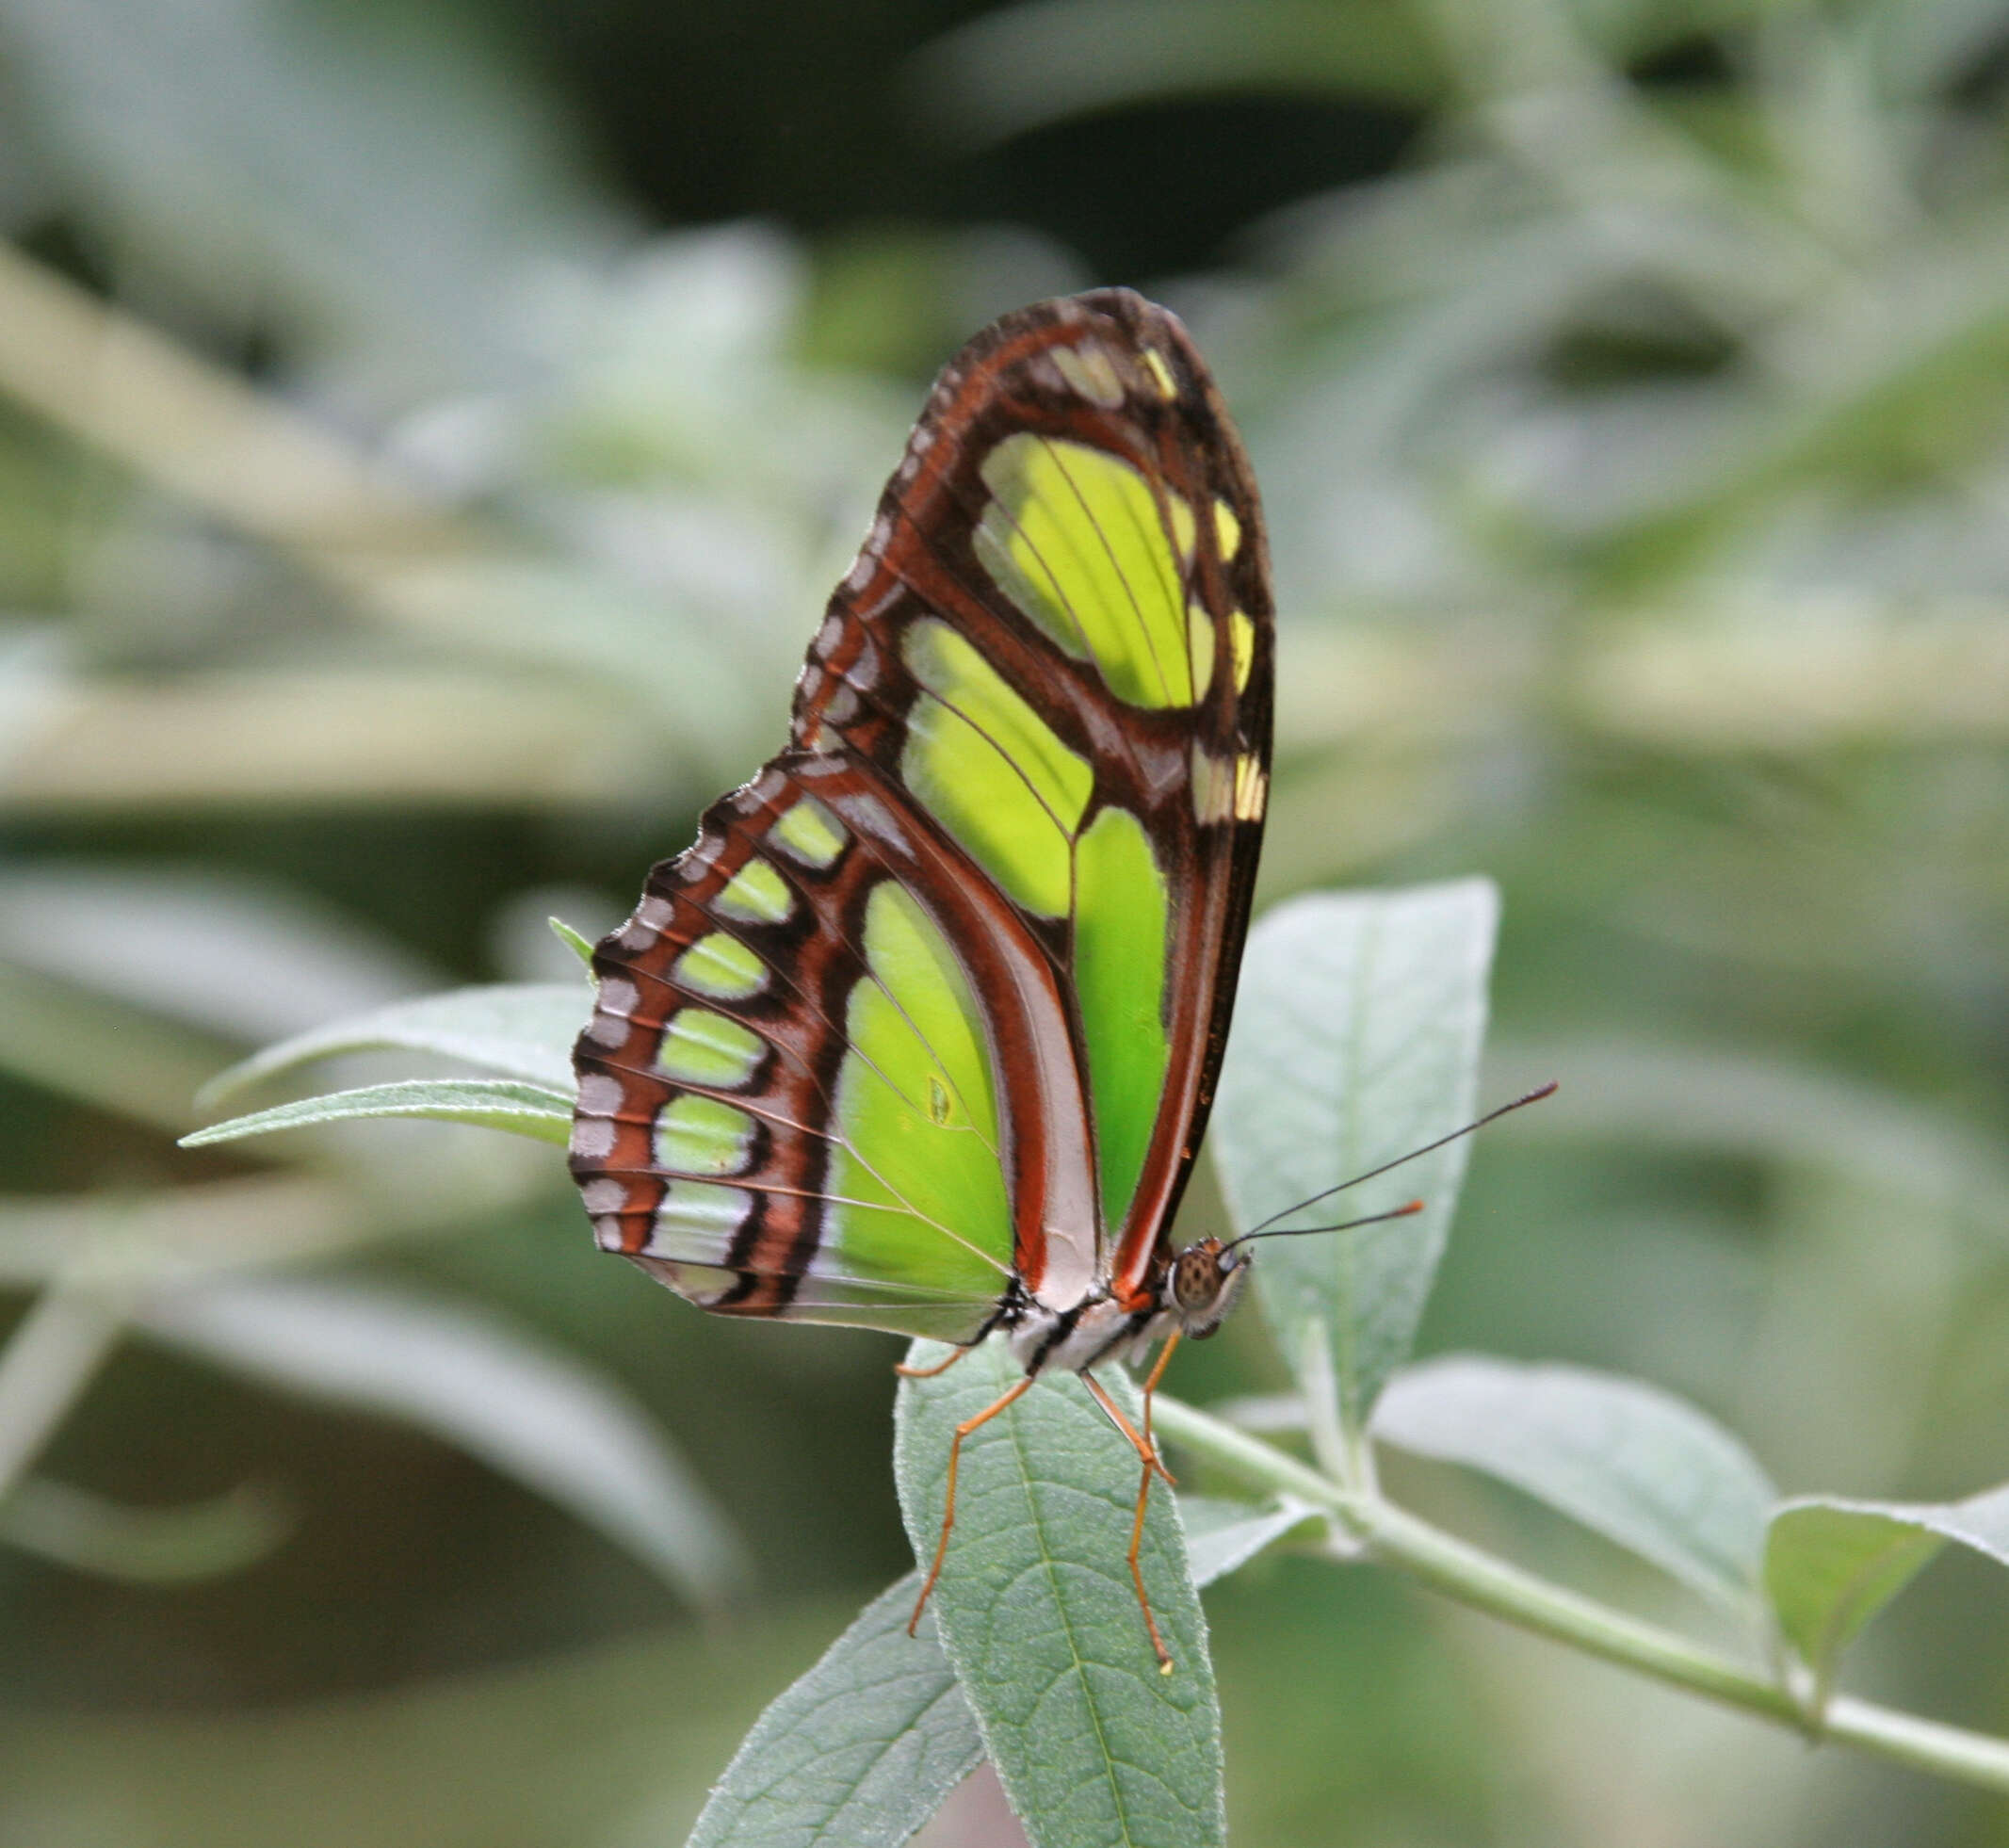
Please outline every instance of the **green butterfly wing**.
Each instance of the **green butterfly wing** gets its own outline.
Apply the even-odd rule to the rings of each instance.
[[[854,566],[835,592],[799,683],[790,748],[705,816],[695,846],[654,869],[639,910],[596,950],[599,1005],[580,1043],[573,1165],[600,1237],[710,1309],[842,1321],[968,1341],[1022,1291],[1061,1311],[1101,1292],[1141,1302],[1162,1262],[1162,1238],[1198,1145],[1226,1031],[1267,789],[1273,624],[1255,483],[1204,367],[1174,317],[1125,291],[1107,291],[1023,310],[982,333],[943,372]]]

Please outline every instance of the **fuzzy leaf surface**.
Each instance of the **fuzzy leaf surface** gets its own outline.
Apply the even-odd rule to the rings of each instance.
[[[456,1122],[502,1130],[562,1145],[569,1140],[572,1119],[570,1097],[542,1085],[506,1079],[423,1079],[362,1087],[282,1105],[205,1127],[182,1139],[182,1146],[195,1147],[322,1124],[361,1119],[411,1118]]]
[[[1322,1226],[1423,1200],[1420,1214],[1347,1233],[1264,1241],[1254,1267],[1263,1308],[1313,1407],[1358,1433],[1388,1374],[1407,1356],[1446,1240],[1469,1146],[1463,1139],[1295,1214],[1292,1206],[1441,1138],[1472,1119],[1499,899],[1490,882],[1472,880],[1379,893],[1310,895],[1274,908],[1251,932],[1214,1122],[1216,1154],[1235,1226],[1243,1232],[1280,1213],[1286,1225]]]
[[[203,1099],[212,1101],[312,1062],[341,1054],[380,1050],[409,1050],[450,1058],[570,1094],[572,1085],[571,1046],[593,1006],[591,988],[572,983],[481,984],[393,1004],[300,1033],[267,1047],[219,1075],[203,1089]]]
[[[1375,1437],[1409,1452],[1465,1465],[1508,1483],[1719,1601],[1746,1609],[1758,1598],[1766,1523],[1776,1491],[1742,1443],[1696,1408],[1644,1383],[1564,1365],[1531,1365],[1458,1354],[1405,1370],[1393,1377],[1376,1406],[1371,1426]]]
[[[1959,1502],[1939,1504],[1882,1502],[1822,1497],[1797,1498],[1783,1504],[1774,1516],[1765,1546],[1764,1581],[1782,1631],[1812,1670],[1823,1694],[1831,1684],[1842,1652],[1869,1622],[1951,1539],[2009,1566],[2009,1483]]]
[[[768,1709],[728,1766],[689,1840],[690,1848],[805,1848],[821,1841],[843,1841],[850,1848],[900,1848],[983,1758],[982,1736],[937,1640],[933,1615],[926,1615],[914,1638],[905,1631],[922,1579],[916,1570],[874,1600],[817,1663]],[[1225,1499],[1181,1497],[1195,1581],[1203,1585],[1237,1568],[1276,1539],[1322,1517],[1293,1505],[1269,1509]]]
[[[1220,1719],[1205,1628],[1173,1497],[1152,1494],[1142,1553],[1144,1580],[1175,1671],[1159,1675],[1125,1561],[1140,1475],[1137,1456],[1072,1376],[1043,1380],[964,1444],[955,1526],[932,1604],[941,1636],[1007,1795],[1036,1848],[1201,1848],[1225,1840]],[[896,1477],[915,1558],[932,1559],[940,1529],[951,1433],[1024,1377],[1001,1344],[986,1344],[937,1379],[902,1382],[897,1423]],[[1134,1423],[1137,1395],[1125,1379],[1104,1381]],[[940,1359],[945,1350],[921,1344],[916,1360]]]

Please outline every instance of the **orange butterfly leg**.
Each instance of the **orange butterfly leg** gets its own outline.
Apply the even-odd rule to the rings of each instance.
[[[1148,1461],[1143,1466],[1127,1557],[1134,1587],[1161,1675],[1170,1675],[1174,1669],[1174,1662],[1163,1643],[1143,1585],[1141,1568],[1141,1548],[1154,1465]]]
[[[937,1549],[907,1628],[910,1636],[915,1633],[920,1617],[939,1576],[954,1522],[957,1483],[961,1446],[967,1436],[1013,1404],[1034,1383],[1032,1374],[1021,1379],[991,1405],[955,1428],[948,1467],[945,1509]]]
[[[1138,1450],[1143,1466],[1127,1557],[1136,1594],[1161,1675],[1171,1675],[1175,1664],[1161,1639],[1142,1577],[1141,1549],[1153,1474],[1160,1475],[1170,1486],[1174,1480],[1156,1450],[1151,1435],[1150,1413],[1151,1400],[1180,1337],[1176,1330],[1168,1340],[1143,1388],[1143,1433],[1136,1431],[1094,1376],[1083,1374],[1084,1382],[1098,1403]]]
[[[1153,1397],[1181,1339],[1182,1331],[1175,1329],[1167,1338],[1158,1357],[1142,1390],[1143,1436],[1154,1456],[1156,1452],[1151,1422]],[[1168,1475],[1166,1479],[1169,1484],[1173,1480]]]
[[[1140,1434],[1093,1374],[1084,1373],[1081,1377],[1085,1386],[1108,1418],[1138,1452],[1148,1467],[1154,1470],[1171,1486],[1175,1486],[1175,1481],[1157,1453],[1149,1436]]]
[[[927,1367],[915,1367],[903,1363],[896,1363],[894,1371],[901,1377],[921,1379],[936,1377],[948,1370],[973,1350],[969,1347],[958,1347],[953,1349],[948,1357],[940,1363]]]

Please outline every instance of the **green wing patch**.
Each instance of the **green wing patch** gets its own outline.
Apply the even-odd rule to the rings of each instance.
[[[1132,464],[1104,449],[1023,431],[996,443],[980,470],[992,497],[972,535],[975,554],[1002,592],[1070,657],[1094,662],[1112,694],[1130,705],[1144,707],[1188,707],[1195,699],[1181,568],[1151,486]],[[1192,511],[1167,489],[1169,515],[1190,551]]]
[[[1013,1248],[1012,1216],[999,1159],[994,1076],[975,999],[948,940],[910,893],[888,880],[874,887],[867,901],[864,946],[870,975],[852,989],[846,1027],[850,1046],[839,1076],[834,1126],[837,1135],[818,1274],[857,1278],[940,1296],[996,1299],[1010,1275]]]
[[[1077,844],[1078,883],[1075,926],[1075,971],[1088,1051],[1104,1222],[1112,1226],[1123,1224],[1141,1174],[1154,1127],[1169,1062],[1163,1010],[1168,930],[1168,890],[1142,823],[1127,811],[1110,808],[1100,813]]]

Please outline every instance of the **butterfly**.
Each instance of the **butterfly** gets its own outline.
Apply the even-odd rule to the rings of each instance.
[[[598,1239],[712,1313],[861,1325],[970,1347],[996,1334],[1025,1376],[955,1436],[941,1537],[915,1621],[947,1554],[962,1441],[1050,1370],[1075,1371],[1142,1458],[1137,1533],[1158,1460],[1148,1401],[1178,1339],[1213,1333],[1246,1282],[1248,1252],[1209,1238],[1175,1252],[1167,1237],[1207,1120],[1228,1029],[1269,791],[1274,637],[1265,535],[1252,469],[1206,366],[1177,318],[1132,292],[1113,288],[1045,302],[1008,315],[975,336],[940,374],[853,563],[833,593],[797,684],[787,748],[703,815],[695,845],[652,869],[635,913],[595,948],[596,1010],[578,1041],[571,1164]],[[1137,1429],[1093,1374],[1165,1340]],[[1160,1668],[1171,1668],[1143,1589],[1133,1533],[1131,1574]]]

